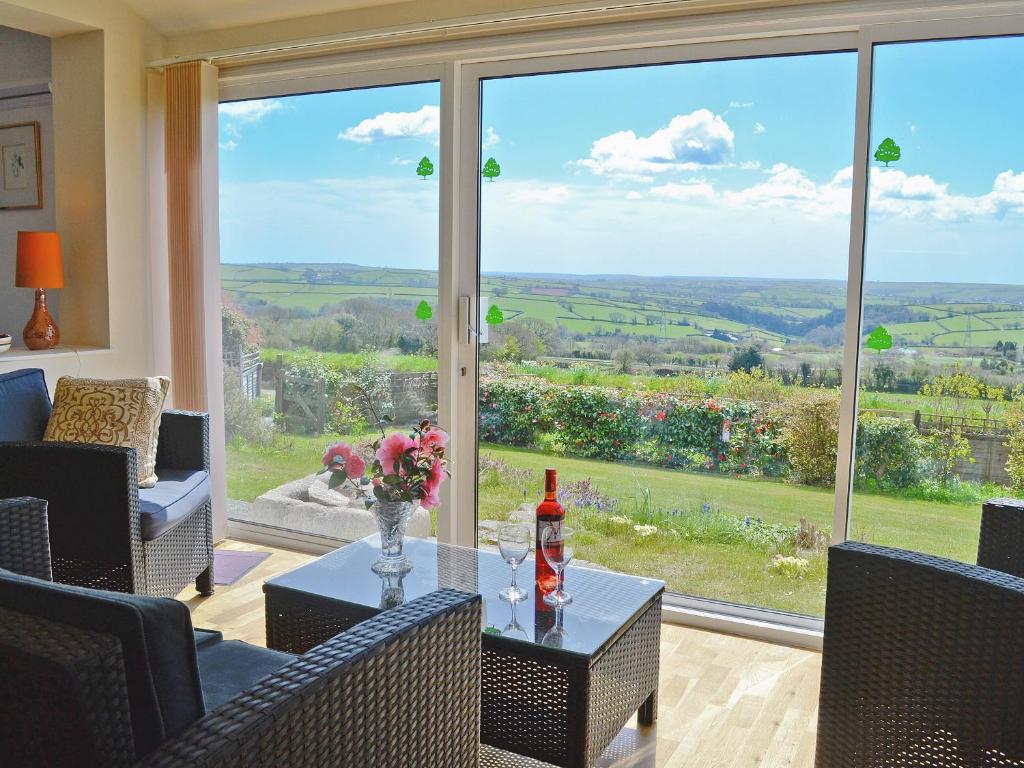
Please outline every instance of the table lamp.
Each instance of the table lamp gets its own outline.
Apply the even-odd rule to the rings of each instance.
[[[16,286],[36,289],[34,311],[23,331],[23,341],[29,350],[51,349],[59,343],[59,331],[46,306],[46,288],[63,288],[64,284],[59,233],[53,232],[41,232],[19,231],[17,237]]]

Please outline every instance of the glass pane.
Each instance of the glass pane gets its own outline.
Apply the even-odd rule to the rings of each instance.
[[[846,286],[856,55],[831,53],[504,78],[484,82],[482,111],[481,309],[488,335],[481,345],[479,507],[481,542],[492,540],[496,521],[531,510],[539,500],[545,466],[558,468],[562,503],[578,533],[578,557],[612,569],[661,578],[674,592],[820,616],[825,588],[825,550],[831,525]]]
[[[1019,129],[1024,113],[1024,85],[1017,73],[1024,67],[1024,38],[997,38],[884,45],[875,48],[863,322],[856,470],[850,537],[974,562],[977,551],[981,501],[1020,490],[1022,458],[1019,409],[1022,378],[1019,349],[1024,343],[1024,261],[1024,159]]]
[[[226,103],[220,106],[220,207],[229,514],[230,519],[352,541],[377,530],[361,502],[344,499],[316,477],[326,444],[343,439],[366,454],[375,435],[373,414],[359,391],[367,392],[376,412],[393,416],[395,428],[437,416],[437,387],[438,152],[439,84],[429,83]],[[413,535],[430,535],[434,529],[429,515],[419,514],[409,529]]]

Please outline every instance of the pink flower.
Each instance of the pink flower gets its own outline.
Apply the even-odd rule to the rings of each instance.
[[[397,465],[406,451],[417,446],[414,440],[402,433],[395,433],[383,439],[380,446],[376,452],[376,457],[380,462],[385,475],[392,475],[398,473]]]
[[[424,495],[421,501],[421,507],[428,510],[440,505],[439,493],[440,487],[445,477],[444,465],[440,459],[434,462],[429,474],[422,485]]]
[[[350,479],[354,480],[363,476],[366,470],[366,465],[364,460],[356,454],[352,453],[347,459],[345,465],[345,470],[346,474]]]
[[[425,452],[430,452],[437,448],[443,449],[446,445],[448,438],[448,434],[438,427],[433,427],[420,436],[420,449]]]
[[[328,445],[323,456],[323,466],[337,470],[344,468],[349,458],[352,454],[352,448],[347,444],[340,442]],[[344,459],[343,461],[335,461],[339,458]]]

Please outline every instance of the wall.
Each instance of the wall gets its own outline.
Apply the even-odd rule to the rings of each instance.
[[[16,234],[19,230],[53,230],[56,225],[54,198],[54,165],[52,99],[48,96],[28,96],[0,99],[0,126],[28,122],[38,122],[40,126],[40,148],[43,176],[43,209],[0,210],[0,332],[9,333],[20,344],[22,330],[32,311],[35,293],[30,289],[15,288]],[[41,91],[51,80],[50,38],[0,26],[0,93],[6,85],[30,83],[38,84]],[[60,291],[54,291],[47,296],[50,310],[60,323]]]
[[[0,355],[0,373],[29,365],[44,368],[51,386],[59,375],[76,373],[104,377],[153,375],[167,371],[154,369],[153,354],[154,319],[150,310],[151,274],[148,255],[147,63],[163,54],[163,40],[147,23],[117,0],[0,0],[0,23],[53,38],[54,124],[56,227],[64,240],[67,286],[61,298],[61,331],[68,341],[107,348],[79,356],[54,351],[41,356]],[[0,289],[10,280],[0,273]]]

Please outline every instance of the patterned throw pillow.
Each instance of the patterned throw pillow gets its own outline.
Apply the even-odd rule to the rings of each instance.
[[[137,456],[140,487],[153,487],[157,480],[155,470],[157,445],[161,413],[171,379],[163,377],[115,380],[85,379],[64,376],[59,379],[56,388],[51,416],[44,437],[44,441],[63,441],[135,448]]]

